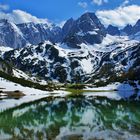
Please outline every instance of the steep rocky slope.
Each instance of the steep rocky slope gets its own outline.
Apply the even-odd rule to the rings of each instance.
[[[71,82],[83,83],[110,83],[118,81],[119,82],[131,80],[140,80],[139,74],[140,72],[140,33],[139,28],[140,22],[138,21],[135,26],[128,25],[123,29],[121,30],[111,25],[106,29],[101,23],[97,16],[93,13],[87,13],[84,14],[76,20],[71,18],[65,23],[62,29],[54,25],[48,26],[47,24],[43,24],[27,23],[15,25],[4,20],[6,23],[10,24],[10,27],[15,27],[13,33],[18,33],[18,37],[22,37],[22,40],[25,40],[25,46],[20,47],[13,45],[15,49],[1,53],[2,58],[8,63],[13,66],[31,75],[32,76],[36,76],[47,81]],[[18,44],[19,38],[18,39],[13,41]],[[8,28],[8,34],[12,35],[9,31],[12,31]],[[2,25],[1,27],[6,27]]]
[[[42,78],[46,80],[56,80],[60,82],[97,82],[98,80],[102,81],[106,81],[114,76],[114,82],[116,77],[120,77],[123,73],[127,73],[130,69],[134,70],[139,71],[139,65],[140,59],[139,55],[140,51],[140,47],[139,42],[134,40],[129,41],[127,37],[120,37],[107,35],[101,44],[89,45],[83,43],[78,46],[78,49],[73,48],[69,48],[66,44],[58,44],[54,45],[49,42],[42,43],[38,45],[34,46],[29,46],[21,49],[9,51],[4,54],[4,58],[7,62],[11,63],[20,69],[24,71],[32,73],[33,75],[37,75]],[[140,79],[140,77],[136,76],[136,80]]]
[[[84,14],[76,20],[74,21],[71,19],[67,21],[62,30],[64,30],[65,32],[66,28],[68,32],[66,32],[65,37],[64,37],[62,42],[67,44],[68,46],[73,47],[78,47],[78,44],[84,43],[93,44],[97,44],[101,43],[103,39],[106,35],[106,31],[104,25],[103,26],[97,17],[94,13],[90,13],[88,12]]]
[[[2,46],[14,48],[21,48],[26,46],[29,44],[37,45],[38,44],[46,40],[50,40],[52,42],[57,42],[61,40],[61,28],[57,26],[53,25],[50,26],[46,23],[30,23],[16,24],[4,19],[3,19],[1,20],[0,21],[0,46]]]

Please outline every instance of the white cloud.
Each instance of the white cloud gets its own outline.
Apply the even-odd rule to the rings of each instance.
[[[18,10],[13,10],[12,13],[8,13],[0,12],[0,19],[7,19],[17,24],[22,23],[34,22],[35,23],[46,23],[47,22],[48,24],[48,20],[46,19],[40,19],[34,16],[33,16],[30,14],[24,11]]]
[[[9,9],[9,6],[8,5],[0,4],[0,11],[4,11]]]
[[[87,8],[88,6],[89,5],[85,2],[78,2],[78,5],[83,8]]]
[[[110,24],[121,27],[123,27],[127,24],[135,25],[134,24],[138,21],[136,20],[140,19],[140,12],[137,11],[140,11],[140,6],[136,5],[130,5],[132,6],[120,7],[119,7],[113,10],[109,10],[97,11],[96,14],[98,17],[106,27],[107,26]]]
[[[124,7],[128,5],[130,1],[128,0],[124,0],[124,2],[119,6]]]
[[[108,3],[108,0],[92,0],[92,3],[99,5],[99,6],[105,3]]]

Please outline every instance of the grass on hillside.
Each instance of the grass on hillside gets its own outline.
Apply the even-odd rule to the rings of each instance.
[[[28,87],[42,90],[47,91],[52,91],[58,88],[58,86],[57,88],[54,84],[50,84],[50,83],[46,85],[40,85],[42,84],[31,82],[33,81],[26,80],[22,78],[18,78],[5,73],[1,71],[0,72],[0,77],[1,77],[12,82],[19,84],[25,87]]]

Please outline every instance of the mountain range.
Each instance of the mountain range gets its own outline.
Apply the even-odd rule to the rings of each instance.
[[[47,81],[56,81],[64,83],[66,82],[79,83],[94,83],[100,85],[106,84],[114,82],[122,82],[130,80],[140,81],[140,20],[138,20],[134,26],[128,25],[122,29],[118,29],[120,28],[110,25],[106,28],[100,21],[97,16],[93,13],[87,12],[77,19],[70,18],[66,22],[62,28],[53,24],[51,25],[46,24],[42,23],[30,23],[16,24],[4,19],[0,20],[0,46],[3,46],[5,48],[11,48],[7,51],[0,48],[1,52],[0,69],[4,71],[5,68],[4,62],[13,67],[21,70],[32,76],[36,76],[40,79],[43,79]],[[5,72],[10,73],[6,71]]]
[[[107,33],[111,35],[119,35],[124,36],[125,35],[129,36],[134,35],[140,32],[140,19],[139,19],[134,26],[130,25],[131,24],[126,25],[123,29],[119,29],[119,28],[112,25],[109,25],[107,28]]]

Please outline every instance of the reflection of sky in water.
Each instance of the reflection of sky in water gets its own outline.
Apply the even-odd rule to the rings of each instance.
[[[113,101],[106,98],[101,97],[96,99],[90,98],[92,97],[86,98],[68,99],[64,98],[60,98],[52,100],[53,99],[42,99],[41,101],[37,101],[20,106],[6,111],[0,114],[0,138],[9,138],[22,139],[24,138],[33,139],[37,138],[44,139],[48,138],[53,139],[65,139],[73,137],[84,138],[84,139],[89,138],[93,138],[104,139],[108,140],[108,138],[113,139],[128,139],[128,137],[140,139],[140,108],[139,110],[140,103],[137,101],[130,101],[132,102],[124,101]]]

